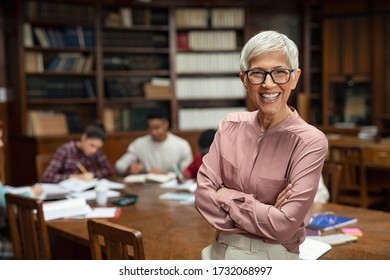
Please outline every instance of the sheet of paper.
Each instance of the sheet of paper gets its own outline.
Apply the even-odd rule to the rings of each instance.
[[[103,185],[107,187],[109,189],[115,190],[120,189],[122,189],[126,186],[123,183],[111,181],[107,179],[103,178],[104,179],[100,179],[97,184],[99,185]]]
[[[180,202],[182,204],[190,204],[194,203],[195,199],[195,197],[193,193],[174,192],[167,192],[165,193],[160,195],[159,198],[161,199],[172,200]]]
[[[96,186],[98,181],[97,179],[87,180],[83,180],[74,178],[70,178],[60,182],[58,184],[67,190],[73,192],[82,192],[86,190],[90,189]]]
[[[67,218],[77,216],[83,216],[91,212],[92,208],[87,204],[85,198],[70,198],[72,199],[67,199],[56,201],[43,203],[43,207],[44,217],[46,221],[51,220],[62,218]]]
[[[85,199],[86,200],[95,200],[96,198],[96,191],[94,190],[87,190],[89,191],[80,192],[76,192],[71,194],[72,197],[80,197]],[[107,193],[107,197],[109,198],[120,197],[120,192],[113,190],[108,190]]]
[[[170,188],[174,189],[187,191],[193,193],[195,192],[196,188],[196,181],[193,179],[188,180],[182,184],[178,183],[177,179],[174,179],[160,185],[161,187],[162,188]]]
[[[93,208],[91,212],[86,215],[85,218],[113,218],[117,217],[119,211],[117,207],[95,207],[97,208]]]
[[[299,248],[300,252],[299,258],[302,260],[315,260],[327,252],[333,247],[327,243],[320,241],[315,240],[311,238],[306,238],[304,242],[301,244]]]

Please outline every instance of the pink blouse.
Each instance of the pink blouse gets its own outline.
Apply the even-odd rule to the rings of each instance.
[[[295,109],[291,108],[293,112],[290,116],[276,126],[263,133],[260,130],[257,118],[258,111],[252,112],[238,112],[229,114],[225,119],[221,121],[213,143],[208,154],[203,159],[203,163],[199,170],[197,180],[198,185],[195,195],[195,207],[213,227],[226,233],[239,233],[251,238],[257,238],[269,243],[281,244],[287,248],[289,252],[299,253],[299,246],[306,237],[304,228],[310,217],[310,212],[317,189],[319,180],[328,149],[327,137],[319,130],[308,124],[300,117]],[[273,206],[279,193],[286,187],[288,183],[293,183],[292,194],[282,205],[279,210]],[[217,194],[217,190],[225,186],[225,191]]]

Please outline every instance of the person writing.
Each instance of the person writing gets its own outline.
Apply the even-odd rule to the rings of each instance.
[[[208,153],[209,149],[210,146],[213,141],[216,130],[214,129],[208,129],[204,131],[203,131],[199,137],[198,142],[198,152],[194,155],[194,159],[193,160],[182,172],[182,178],[177,178],[179,182],[179,183],[183,183],[187,180],[192,179],[196,179],[197,173],[202,163],[202,160],[204,156]]]
[[[240,63],[240,78],[250,98],[258,110],[251,112],[234,112],[227,115],[219,124],[217,132],[208,154],[204,158],[197,177],[197,188],[195,192],[195,207],[200,213],[218,232],[216,240],[202,251],[202,259],[299,259],[299,245],[305,240],[305,226],[309,222],[311,209],[328,149],[327,138],[322,132],[304,121],[295,109],[287,104],[292,90],[296,88],[301,73],[298,62],[298,49],[294,42],[285,35],[275,31],[264,31],[255,35],[246,43],[241,52]]]
[[[146,173],[166,173],[171,172],[175,164],[182,170],[189,165],[193,159],[191,147],[188,141],[174,134],[169,131],[169,122],[168,117],[165,111],[161,109],[155,109],[148,112],[147,116],[148,134],[135,139],[128,147],[126,152],[116,161],[115,166],[117,172],[122,175]]]
[[[42,182],[49,183],[57,183],[69,178],[75,178],[85,180],[90,180],[97,177],[98,179],[110,177],[114,173],[114,169],[104,153],[101,150],[104,144],[106,137],[104,126],[100,123],[95,123],[88,126],[82,134],[79,141],[70,141],[60,146],[57,150],[45,171],[42,178]]]

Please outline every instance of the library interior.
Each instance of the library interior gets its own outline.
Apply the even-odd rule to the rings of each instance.
[[[240,50],[252,36],[263,30],[275,30],[286,35],[296,43],[299,53],[300,80],[288,99],[288,105],[295,108],[301,118],[324,133],[329,145],[322,174],[329,196],[326,203],[315,203],[310,211],[314,215],[332,211],[334,215],[353,218],[353,224],[335,226],[330,230],[306,229],[307,239],[331,244],[322,251],[312,244],[305,244],[301,258],[328,259],[390,259],[390,98],[390,2],[385,0],[272,0],[221,1],[217,0],[130,0],[5,0],[0,2],[0,121],[3,145],[0,149],[0,184],[13,194],[7,196],[7,211],[0,212],[9,223],[10,239],[15,238],[17,224],[10,221],[16,215],[8,207],[34,207],[35,213],[33,231],[39,231],[37,240],[28,242],[42,248],[36,253],[12,240],[14,259],[89,259],[114,258],[189,260],[201,259],[201,250],[215,240],[215,230],[194,207],[195,180],[189,184],[177,182],[172,174],[142,174],[127,177],[115,171],[113,176],[80,183],[85,191],[74,190],[73,182],[46,186],[42,191],[72,199],[72,204],[62,206],[79,210],[77,220],[56,212],[63,199],[26,198],[29,202],[18,204],[19,191],[40,184],[46,168],[60,146],[70,141],[79,141],[88,125],[98,121],[105,126],[106,136],[101,151],[113,166],[127,150],[130,143],[149,133],[148,112],[163,109],[167,114],[170,133],[187,140],[194,156],[200,151],[198,140],[204,130],[218,128],[218,124],[229,112],[257,111],[240,79]],[[119,253],[107,249],[99,252],[101,241],[97,236],[111,233],[117,237],[122,235]],[[106,190],[104,203],[99,203],[97,188],[106,185]],[[100,205],[105,205],[105,212],[97,212]],[[18,241],[26,238],[21,232]],[[51,209],[47,203],[57,203]],[[330,235],[336,240],[326,241]]]

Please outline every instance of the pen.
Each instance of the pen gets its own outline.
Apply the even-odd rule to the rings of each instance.
[[[85,167],[79,162],[76,163],[76,164],[80,171],[85,174],[88,173],[89,173]]]

